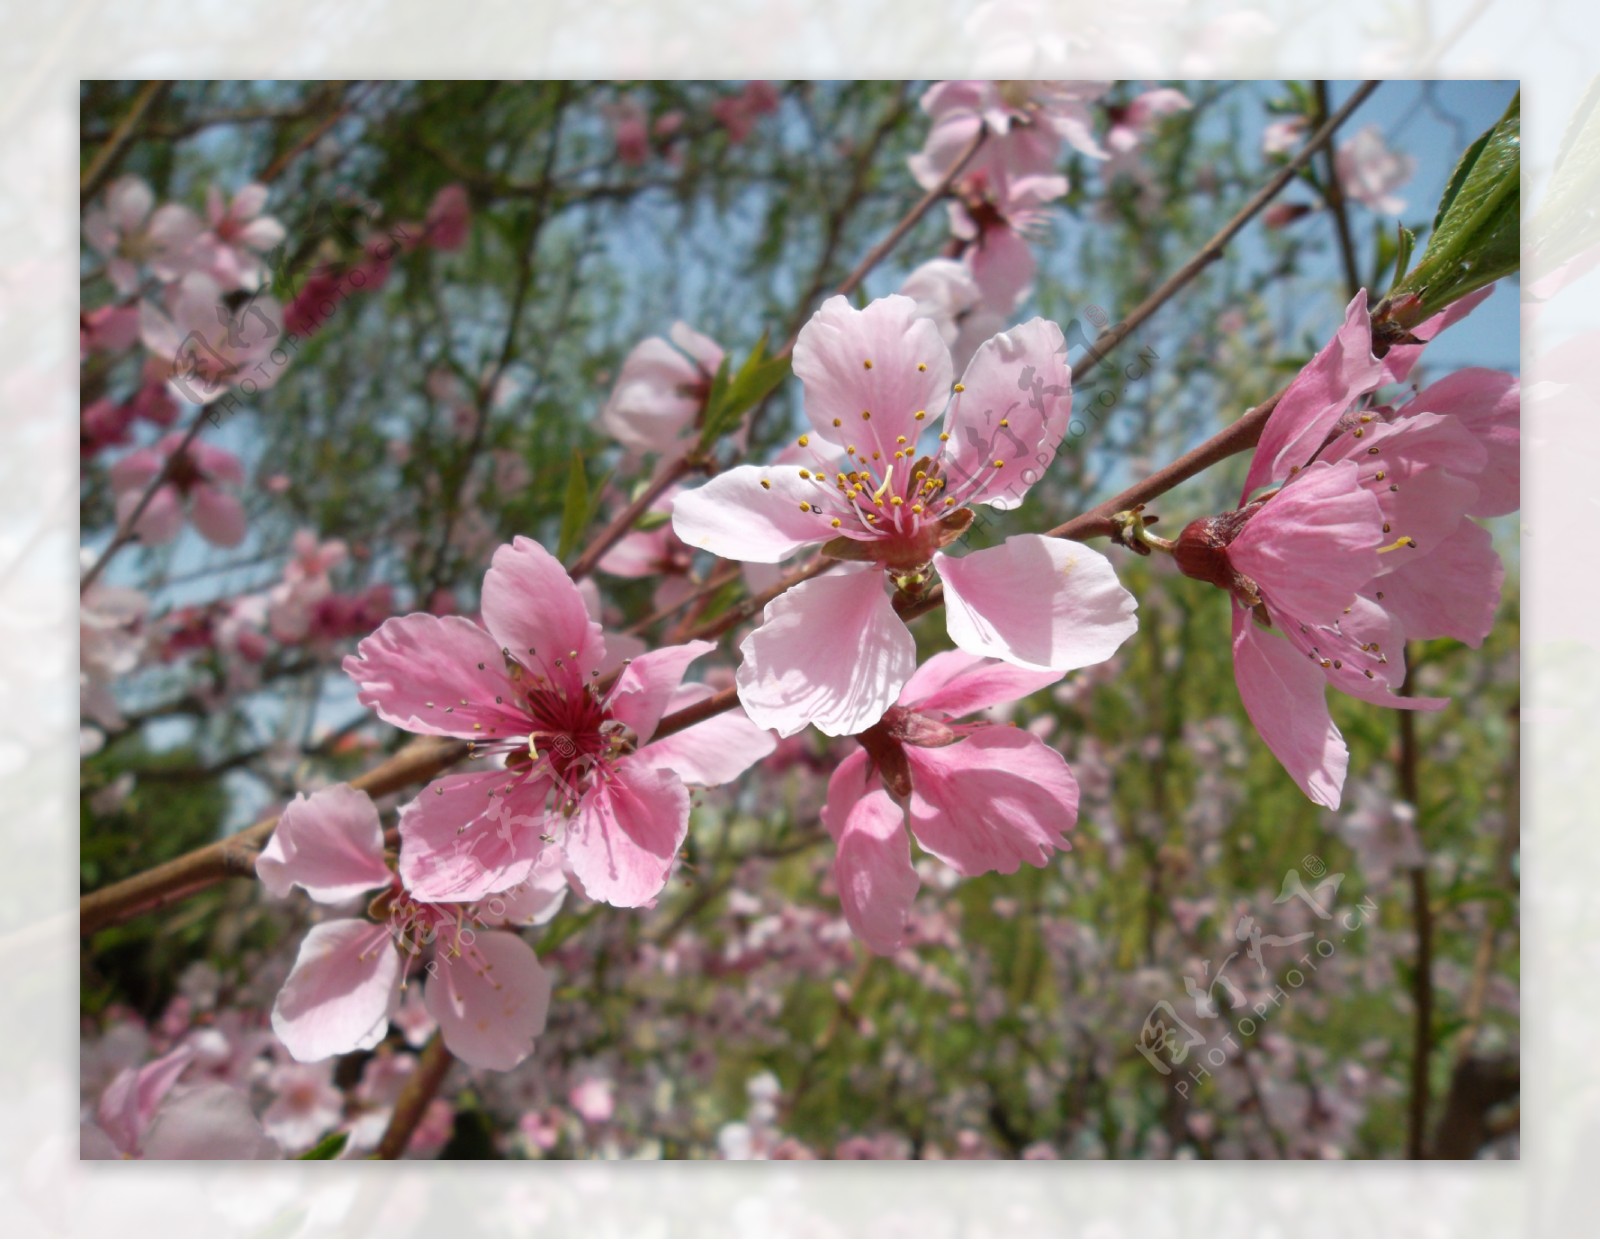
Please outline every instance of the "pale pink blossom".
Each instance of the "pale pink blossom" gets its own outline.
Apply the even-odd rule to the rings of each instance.
[[[1306,117],[1297,115],[1276,120],[1269,123],[1263,131],[1262,150],[1266,155],[1288,155],[1296,151],[1308,132],[1310,126]]]
[[[146,645],[142,626],[149,609],[149,599],[137,590],[96,581],[80,598],[80,749],[85,754],[97,751],[104,742],[103,732],[121,728],[124,724],[113,690],[115,684],[138,667]]]
[[[949,635],[962,649],[1029,667],[1066,671],[1104,660],[1135,630],[1134,603],[1100,553],[1066,540],[1026,534],[958,558],[943,551],[973,520],[968,504],[1014,510],[1051,461],[1066,428],[1070,407],[1070,374],[1060,327],[1039,318],[985,342],[952,389],[952,360],[936,325],[907,297],[890,296],[857,311],[841,296],[826,301],[801,332],[793,356],[812,430],[799,444],[820,440],[810,467],[738,465],[674,501],[674,529],[686,543],[734,560],[777,563],[804,547],[826,544],[834,557],[854,561],[792,587],[765,608],[762,625],[743,641],[736,685],[750,719],[787,737],[810,725],[833,737],[857,733],[874,724],[893,703],[915,666],[915,645],[886,588],[920,593],[934,569],[943,578]],[[918,444],[944,414],[936,455],[923,456]]]
[[[388,869],[378,811],[366,794],[337,785],[291,802],[256,864],[257,875],[272,894],[285,897],[297,885],[318,903],[342,904],[376,889],[383,894],[369,906],[369,918],[323,921],[310,929],[272,1011],[273,1030],[294,1058],[306,1063],[376,1046],[385,1036],[411,966],[428,954],[424,1000],[452,1054],[474,1067],[505,1071],[525,1059],[544,1028],[552,983],[529,945],[508,927],[524,924],[517,891],[477,904],[440,904],[419,899]]]
[[[235,490],[244,483],[244,467],[235,455],[197,438],[184,447],[182,434],[172,433],[153,446],[134,451],[111,466],[109,473],[119,523],[128,521],[150,483],[166,471],[165,477],[134,526],[134,532],[146,545],[160,545],[174,540],[188,517],[200,535],[215,546],[232,547],[242,542],[247,530],[247,516]]]
[[[720,98],[710,105],[710,113],[726,130],[730,143],[737,145],[746,140],[753,129],[758,118],[776,111],[781,101],[777,90],[769,81],[753,80],[747,82],[737,94]]]
[[[583,1075],[571,1088],[568,1095],[568,1102],[572,1109],[585,1123],[593,1125],[604,1124],[610,1120],[615,1110],[614,1083],[609,1079],[590,1072]]]
[[[912,174],[925,189],[938,185],[984,125],[988,130],[981,148],[963,169],[957,181],[981,172],[1002,200],[1009,197],[1009,183],[1027,177],[1052,177],[1054,184],[1046,199],[1060,197],[1069,188],[1058,167],[1063,146],[1068,144],[1089,157],[1105,159],[1106,153],[1094,137],[1090,104],[1109,90],[1110,82],[950,80],[936,83],[924,94],[920,106],[934,120],[922,151],[909,159]]]
[[[108,277],[118,292],[125,295],[138,291],[142,270],[146,268],[161,283],[170,283],[191,270],[202,227],[199,217],[186,206],[168,203],[156,209],[154,193],[146,182],[135,176],[125,176],[110,184],[102,204],[85,212],[82,228],[85,241],[106,260]]]
[[[646,579],[658,582],[651,603],[658,611],[669,609],[686,599],[696,586],[692,574],[693,550],[678,538],[671,525],[672,506],[682,487],[676,485],[666,490],[648,512],[658,523],[648,528],[635,528],[618,540],[598,562],[597,569],[613,576],[635,580]]]
[[[276,218],[262,213],[269,193],[264,185],[253,183],[242,187],[229,202],[215,183],[208,188],[206,206],[208,229],[197,241],[196,267],[209,273],[222,289],[253,292],[259,288],[268,273],[267,255],[285,241],[286,231]]]
[[[102,306],[90,311],[80,313],[80,338],[81,352],[85,357],[90,351],[117,352],[130,347],[139,338],[139,312],[136,304],[130,302]]]
[[[625,360],[612,392],[600,415],[600,427],[625,447],[636,452],[667,452],[691,431],[701,412],[725,353],[716,343],[680,322],[673,325],[668,338],[650,337],[636,345]]]
[[[1364,290],[1350,302],[1343,327],[1284,393],[1262,433],[1237,510],[1191,523],[1176,542],[1177,564],[1185,574],[1226,588],[1232,596],[1234,666],[1242,700],[1264,741],[1313,802],[1336,809],[1350,755],[1324,699],[1327,685],[1376,704],[1408,709],[1440,709],[1445,700],[1397,695],[1405,676],[1402,646],[1407,639],[1449,636],[1477,645],[1491,628],[1504,572],[1487,531],[1468,517],[1502,515],[1518,506],[1519,385],[1513,376],[1477,368],[1458,372],[1422,391],[1399,409],[1375,402],[1373,392],[1414,365],[1419,345],[1401,358],[1373,356],[1371,323]],[[1426,341],[1445,324],[1442,314],[1417,330]]]
[[[175,397],[192,405],[209,405],[237,386],[247,396],[272,387],[281,375],[290,355],[277,346],[284,330],[283,308],[270,296],[256,295],[234,307],[225,298],[223,288],[209,274],[195,271],[167,288],[162,309],[147,300],[140,304],[142,342],[162,368],[160,374]]]
[[[342,1092],[334,1085],[332,1077],[334,1062],[330,1059],[314,1064],[286,1063],[273,1068],[267,1073],[266,1086],[276,1095],[262,1116],[262,1124],[268,1135],[288,1151],[309,1149],[325,1134],[339,1125],[343,1117],[344,1099]]]
[[[179,1085],[179,1080],[194,1059],[193,1049],[183,1046],[140,1068],[126,1067],[112,1082],[100,1100],[93,1122],[86,1122],[80,1130],[80,1158],[166,1160],[275,1158],[279,1152],[251,1111],[244,1094],[222,1083]]]
[[[1335,169],[1345,196],[1381,214],[1397,215],[1405,208],[1405,201],[1393,192],[1412,178],[1418,165],[1415,156],[1390,149],[1377,125],[1368,125],[1339,145],[1335,159]]]
[[[934,656],[917,670],[881,721],[858,738],[863,747],[841,762],[830,781],[822,818],[837,847],[833,874],[847,922],[872,951],[888,955],[900,948],[919,881],[906,832],[925,850],[966,878],[990,872],[1013,873],[1021,863],[1044,867],[1056,851],[1070,846],[1065,836],[1077,820],[1078,784],[1061,755],[1025,730],[986,721],[962,725],[953,720],[1022,697],[1059,681],[1062,672],[1024,669],[954,650]]]
[[[1182,92],[1172,88],[1156,88],[1139,94],[1127,106],[1110,108],[1111,125],[1106,134],[1104,144],[1110,156],[1103,169],[1103,175],[1108,182],[1123,176],[1145,185],[1149,179],[1149,172],[1140,154],[1163,119],[1192,108],[1191,102]]]
[[[604,694],[593,685],[611,664],[600,625],[591,619],[583,597],[560,564],[539,544],[521,537],[496,552],[482,588],[483,627],[462,618],[414,614],[389,620],[343,664],[360,689],[360,700],[387,722],[411,732],[465,738],[483,755],[504,755],[505,768],[438,779],[401,812],[401,875],[420,899],[473,900],[521,883],[534,871],[547,840],[559,837],[567,866],[590,898],[623,906],[641,906],[659,894],[687,833],[690,784],[712,786],[730,781],[772,750],[775,740],[732,711],[655,742],[651,740],[663,715],[711,693],[707,687],[680,684],[689,663],[714,648],[706,641],[655,650],[632,660]]]

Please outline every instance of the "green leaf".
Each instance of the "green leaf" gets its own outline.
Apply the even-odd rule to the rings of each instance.
[[[700,442],[702,450],[709,448],[720,438],[737,427],[747,412],[767,398],[791,372],[788,357],[767,357],[767,338],[764,333],[735,375],[729,378],[729,360],[725,357],[708,395]]]
[[[588,521],[590,504],[590,491],[582,453],[574,448],[565,496],[558,546],[557,558],[564,561],[576,545]]]
[[[1423,260],[1396,285],[1390,296],[1402,301],[1393,318],[1403,327],[1411,327],[1472,292],[1518,270],[1520,261],[1520,91],[1498,123],[1470,146],[1460,160],[1441,199]]]
[[[347,1146],[350,1135],[348,1131],[338,1131],[330,1134],[300,1156],[299,1160],[332,1160],[337,1158]]]

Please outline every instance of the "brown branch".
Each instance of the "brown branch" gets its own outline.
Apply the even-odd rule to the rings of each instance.
[[[697,455],[692,451],[665,463],[646,487],[608,523],[606,527],[587,545],[569,569],[569,574],[575,582],[590,574],[609,549],[629,532],[640,517],[674,484],[700,467]]]
[[[437,1093],[454,1061],[439,1032],[435,1032],[422,1052],[417,1065],[405,1082],[397,1099],[388,1124],[375,1153],[376,1159],[395,1160],[402,1156],[427,1110]]]
[[[1106,355],[1209,265],[1221,258],[1227,243],[1274,198],[1333,136],[1344,122],[1377,89],[1378,81],[1362,82],[1340,109],[1318,128],[1302,148],[1207,242],[1185,264],[1132,311],[1126,319],[1101,335],[1074,371],[1075,380],[1087,374]]]
[[[1362,287],[1348,215],[1346,200],[1338,171],[1335,154],[1330,143],[1323,151],[1326,182],[1322,187],[1322,195],[1334,218],[1341,260],[1345,276],[1347,296],[1353,297]],[[1329,101],[1326,81],[1318,80],[1314,84],[1319,123],[1328,115]]]
[[[276,814],[223,839],[80,898],[80,933],[86,936],[142,912],[164,906],[226,878],[252,876],[256,852],[267,843],[278,821]],[[350,784],[377,798],[434,776],[467,755],[466,742],[428,738],[413,743]]]
[[[184,458],[189,448],[198,435],[202,423],[210,414],[209,406],[201,406],[176,449],[167,455],[161,468],[147,485],[135,506],[124,520],[119,523],[111,542],[80,579],[80,596],[88,590],[101,575],[113,556],[134,537],[136,527],[157,492],[168,482],[177,463]]]
[[[110,137],[80,178],[80,206],[93,197],[109,177],[131,141],[136,127],[151,107],[155,105],[174,83],[168,81],[149,81],[141,88],[128,113],[118,124]]]

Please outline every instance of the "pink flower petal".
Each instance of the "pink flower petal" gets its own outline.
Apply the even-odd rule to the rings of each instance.
[[[1120,584],[1110,563],[1103,555],[1077,542],[1032,534],[1011,536],[1005,543],[956,558],[940,552],[933,559],[945,586],[948,634],[958,647],[972,654],[998,658],[1026,669],[1068,671],[1105,661],[1137,629],[1136,600]]]
[[[378,811],[368,795],[341,783],[309,795],[299,794],[284,810],[268,844],[256,859],[256,872],[265,887],[276,896],[287,896],[294,885],[300,885],[314,900],[325,903],[343,902],[372,889],[388,886],[393,876],[384,860],[383,835]]]
[[[351,918],[314,925],[303,942],[293,969],[277,998],[272,1014],[272,1030],[296,1060],[310,1062],[376,1046],[385,1035],[390,1017],[398,1003],[398,988],[404,968],[386,927]]]
[[[165,483],[157,489],[135,525],[134,530],[140,541],[149,546],[164,545],[174,540],[183,528],[184,514],[181,498],[175,487]],[[118,524],[126,524],[139,504],[143,488],[139,491],[128,491],[119,496],[116,505]]]
[[[669,771],[655,770],[635,755],[621,761],[610,780],[596,783],[580,802],[577,812],[568,822],[565,848],[570,866],[590,899],[623,907],[640,907],[656,897],[665,885],[677,853],[687,835],[689,796],[681,780]]]
[[[736,674],[739,698],[755,725],[788,737],[812,725],[831,737],[863,732],[883,716],[915,668],[915,642],[886,594],[883,573],[872,565],[848,565],[793,586],[764,608],[763,624],[741,643],[742,662]]]
[[[954,718],[1023,698],[1060,680],[1065,673],[1052,670],[1028,669],[959,650],[936,654],[920,665],[900,694],[899,704],[919,710],[940,712]]]
[[[1404,382],[1422,356],[1427,342],[1431,342],[1444,330],[1463,319],[1495,291],[1496,285],[1492,284],[1453,303],[1444,310],[1412,329],[1412,334],[1425,343],[1414,345],[1393,345],[1383,360],[1385,382]]]
[[[238,546],[244,540],[247,530],[247,517],[241,501],[232,494],[209,485],[199,484],[191,492],[193,524],[202,537],[215,546],[227,548]]]
[[[1401,412],[1402,416],[1421,410],[1451,416],[1467,428],[1486,449],[1485,467],[1472,477],[1479,491],[1476,502],[1467,510],[1471,516],[1492,517],[1516,511],[1520,506],[1520,379],[1506,372],[1469,367],[1425,388]]]
[[[171,1098],[156,1117],[145,1140],[141,1154],[147,1160],[221,1160],[270,1159],[279,1157],[279,1148],[265,1133],[243,1092],[219,1081],[185,1087]]]
[[[1306,795],[1317,804],[1337,809],[1350,758],[1341,734],[1331,718],[1326,701],[1326,681],[1318,665],[1303,656],[1289,642],[1255,624],[1249,612],[1235,606],[1233,613],[1233,646],[1235,675],[1244,708],[1262,739]]]
[[[446,776],[425,787],[416,799],[403,806],[400,816],[401,851],[399,869],[403,883],[417,898],[429,901],[472,901],[509,888],[526,880],[544,846],[541,836],[547,831],[545,808],[548,780],[529,780],[513,771],[499,770],[472,774]]]
[[[167,1054],[139,1068],[129,1067],[119,1072],[102,1096],[97,1109],[99,1124],[120,1150],[131,1153],[139,1149],[143,1136],[162,1101],[194,1059],[195,1053],[193,1046],[182,1045]]]
[[[1276,609],[1300,621],[1333,621],[1356,594],[1383,567],[1377,549],[1384,539],[1382,515],[1376,498],[1361,487],[1356,462],[1317,462],[1304,470],[1250,519],[1227,550],[1230,564],[1258,584],[1265,599]]]
[[[1043,867],[1054,850],[1070,848],[1066,835],[1077,821],[1078,787],[1063,757],[1029,732],[1002,726],[985,728],[952,745],[938,748],[905,748],[912,771],[913,790],[910,803],[911,832],[921,846],[967,877],[990,872],[1013,873],[1022,862]]]
[[[1067,429],[1071,406],[1071,376],[1063,334],[1057,324],[1039,318],[995,336],[980,346],[964,374],[943,429],[951,436],[941,454],[950,493],[961,503],[985,503],[1002,510],[1013,510],[1050,464]]]
[[[912,862],[902,812],[887,792],[881,789],[863,795],[849,810],[839,834],[833,872],[843,912],[853,932],[875,953],[886,956],[896,951],[904,939],[906,921],[919,884]]]
[[[835,842],[841,838],[850,814],[858,802],[874,787],[881,787],[865,750],[854,746],[851,752],[835,769],[829,780],[826,801],[820,812],[821,820]]]
[[[528,877],[518,885],[489,899],[479,910],[504,925],[514,927],[543,925],[552,920],[563,904],[569,887],[564,869],[564,856],[559,848],[546,848],[540,855]]]
[[[901,435],[914,445],[919,433],[943,410],[950,397],[952,374],[949,353],[934,322],[918,316],[916,302],[896,294],[873,301],[863,310],[854,309],[845,297],[836,295],[824,302],[800,332],[793,353],[793,373],[803,381],[805,413],[819,438],[839,446],[855,444],[868,454],[876,448],[886,462],[892,459]],[[915,418],[919,410],[928,415],[921,422]]]
[[[673,530],[681,541],[727,559],[760,563],[778,563],[804,546],[825,541],[837,533],[817,505],[831,503],[832,492],[817,481],[802,479],[797,465],[752,466],[744,465],[729,469],[699,488],[682,492],[673,503]]]
[[[688,786],[713,787],[730,782],[776,749],[777,740],[772,733],[758,728],[740,709],[733,709],[642,747],[638,752],[639,759],[653,768],[673,772]],[[712,690],[706,685],[689,684],[672,700],[671,709],[676,710],[712,695]]]
[[[547,678],[573,686],[587,683],[590,672],[602,668],[606,647],[599,625],[590,619],[579,591],[561,564],[542,545],[519,535],[510,546],[497,548],[483,583],[481,608],[485,626],[498,646],[508,648],[512,657],[532,670],[542,669]]]
[[[475,1068],[507,1071],[531,1054],[534,1039],[545,1029],[552,981],[529,945],[516,935],[501,931],[467,931],[471,939],[455,957],[438,947],[429,965],[425,996],[426,1008],[438,1023],[445,1044],[456,1057]]]
[[[1309,462],[1339,419],[1361,395],[1379,386],[1384,377],[1384,364],[1372,355],[1370,318],[1366,290],[1362,290],[1349,302],[1344,323],[1330,342],[1303,368],[1270,415],[1251,463],[1241,501],[1266,484],[1287,481],[1292,466],[1302,466]]]
[[[679,687],[688,665],[697,658],[715,649],[714,642],[692,641],[683,645],[662,648],[642,655],[632,660],[621,674],[612,698],[612,715],[632,729],[641,744],[649,741],[670,699]]]
[[[517,704],[521,695],[507,675],[500,645],[481,627],[461,617],[414,613],[389,619],[358,645],[356,653],[343,661],[343,670],[358,685],[358,700],[393,726],[415,733],[484,740],[500,740],[526,733],[528,720]]]
[[[1365,592],[1397,619],[1407,639],[1454,638],[1475,648],[1480,646],[1493,626],[1505,571],[1487,530],[1469,520],[1463,520],[1452,534],[1427,554],[1405,565],[1404,569],[1374,580]]]

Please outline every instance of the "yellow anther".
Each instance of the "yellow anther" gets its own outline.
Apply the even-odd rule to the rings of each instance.
[[[869,421],[871,416],[870,410],[863,410],[862,415],[862,419],[865,421]]]
[[[872,369],[873,365],[872,361],[869,359],[864,359],[863,365],[864,369],[868,370]]]
[[[802,512],[808,512],[812,511],[812,506],[807,501],[801,501],[799,507]]]
[[[770,490],[771,487],[770,480],[763,479],[759,481],[763,489]]]
[[[947,442],[950,438],[949,434],[945,432],[941,432],[939,436],[940,442]]]
[[[907,437],[903,435],[899,435],[896,440],[897,444],[903,445],[908,442]]]
[[[917,363],[917,370],[920,372],[924,372],[928,369],[926,363]]]
[[[830,523],[831,527],[836,529],[841,527],[841,520],[838,518],[833,518]]]
[[[953,506],[956,502],[953,497],[946,497],[943,504],[947,507]]]
[[[798,442],[799,446],[804,447],[809,446],[809,436],[804,434],[799,437]]]
[[[804,480],[809,480],[811,476],[810,472],[804,468],[799,469],[799,476]]]
[[[915,413],[915,420],[921,421],[925,419],[926,414],[926,410],[920,410]]]
[[[832,425],[836,428],[842,426],[842,419],[838,418],[834,418],[832,421]]]
[[[995,459],[992,463],[995,468],[1003,468],[1005,463],[1002,459]]]
[[[1414,547],[1418,544],[1409,536],[1402,536],[1389,545],[1378,548],[1379,553],[1386,553],[1404,547]]]
[[[892,506],[902,506],[904,501],[901,496],[892,496],[890,502]]]
[[[999,422],[1000,427],[1004,428],[1008,428],[1010,425],[1009,419],[1004,418]]]
[[[954,386],[953,391],[960,394],[966,390],[963,384],[957,382]]]
[[[920,502],[912,505],[912,512],[916,514],[920,514],[924,511],[924,507]]]

